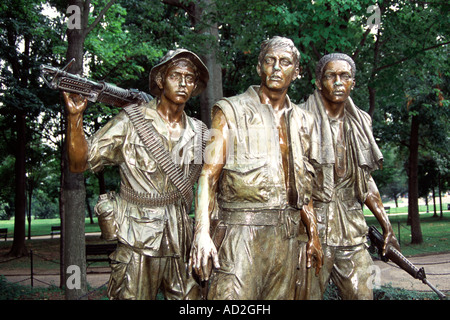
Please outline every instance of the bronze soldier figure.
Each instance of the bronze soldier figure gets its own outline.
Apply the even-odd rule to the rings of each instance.
[[[155,299],[160,288],[166,299],[202,299],[198,283],[185,271],[193,234],[192,221],[188,215],[190,207],[188,192],[200,173],[202,133],[206,127],[200,121],[186,115],[184,108],[190,97],[199,94],[205,87],[209,78],[208,70],[196,54],[183,49],[179,49],[168,53],[151,71],[149,79],[150,93],[157,98],[146,104],[128,106],[91,137],[86,140],[83,129],[83,113],[88,102],[79,95],[64,93],[68,113],[69,128],[67,139],[70,169],[79,173],[89,169],[95,172],[108,165],[119,166],[121,181],[120,194],[103,195],[96,207],[100,223],[107,223],[102,226],[103,236],[118,241],[117,249],[110,257],[112,271],[108,288],[109,299]],[[177,187],[179,182],[164,170],[169,163],[181,171],[180,179],[189,178],[186,189],[182,193]],[[161,149],[150,149],[148,145],[150,137],[154,140],[153,145]]]
[[[399,247],[388,218],[386,214],[376,185],[371,175],[372,171],[381,167],[383,158],[373,136],[370,116],[355,105],[349,96],[355,85],[355,75],[356,69],[354,61],[347,55],[339,53],[324,55],[316,67],[316,90],[301,107],[313,113],[315,118],[315,133],[312,137],[310,157],[315,169],[316,177],[313,189],[313,203],[324,254],[324,264],[318,278],[312,276],[310,299],[322,299],[330,277],[336,285],[343,299],[374,299],[370,281],[372,260],[367,250],[366,239],[368,230],[363,213],[362,205],[365,204],[377,218],[384,232],[384,251],[388,244]]]
[[[309,151],[309,135],[313,125],[313,117],[291,102],[287,94],[289,84],[299,76],[299,53],[290,39],[275,37],[262,43],[257,69],[261,82],[259,86],[252,86],[243,94],[219,100],[214,106],[212,112],[212,137],[207,146],[205,154],[205,163],[200,177],[197,197],[196,222],[190,266],[205,280],[209,279],[208,261],[211,257],[214,267],[207,299],[294,299],[296,288],[295,282],[300,249],[306,250],[305,258],[307,267],[316,266],[316,270],[320,270],[322,254],[311,204],[311,189],[313,170],[306,157]]]

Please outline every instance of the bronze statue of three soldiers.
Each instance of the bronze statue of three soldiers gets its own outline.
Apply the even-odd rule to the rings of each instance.
[[[195,53],[182,49],[171,51],[151,70],[149,79],[150,93],[156,98],[147,103],[129,105],[91,137],[85,138],[82,116],[88,102],[79,95],[64,93],[68,115],[68,152],[71,171],[82,172],[87,169],[99,171],[106,165],[119,166],[121,179],[120,192],[101,195],[96,208],[104,237],[118,241],[117,249],[111,256],[111,274],[108,289],[109,299],[154,299],[160,289],[166,299],[254,300],[295,299],[321,299],[330,279],[336,284],[343,299],[374,299],[369,283],[372,260],[366,249],[367,228],[362,209],[363,203],[372,211],[383,229],[385,245],[398,246],[371,172],[381,167],[383,158],[372,135],[371,118],[354,104],[350,96],[355,84],[356,65],[349,56],[339,53],[325,55],[316,67],[316,90],[303,105],[293,104],[287,93],[290,85],[300,74],[300,54],[291,39],[274,37],[262,43],[256,69],[261,81],[259,85],[251,86],[243,94],[218,100],[212,109],[212,125],[207,139],[204,126],[200,121],[186,115],[184,108],[190,97],[197,95],[206,87],[209,77],[208,70]],[[193,197],[195,201],[195,227],[192,231],[192,220],[188,214]],[[193,186],[198,180],[197,194],[188,196]],[[202,290],[199,282],[207,283],[208,291]]]

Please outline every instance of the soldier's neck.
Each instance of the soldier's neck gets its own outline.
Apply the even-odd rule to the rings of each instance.
[[[183,125],[183,113],[185,104],[177,104],[169,101],[165,99],[161,99],[158,104],[157,109],[158,114],[160,115],[163,120],[167,123],[169,127],[177,127]]]
[[[323,103],[327,114],[329,118],[337,120],[342,119],[344,115],[345,107],[346,102],[339,103],[335,103],[328,101],[325,99],[323,99]]]
[[[261,86],[259,91],[259,95],[261,103],[271,105],[274,110],[275,111],[279,111],[283,110],[286,106],[286,99],[287,89],[279,90],[271,90],[265,86]]]

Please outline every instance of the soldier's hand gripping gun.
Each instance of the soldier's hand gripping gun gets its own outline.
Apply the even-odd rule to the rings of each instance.
[[[373,226],[369,226],[369,236],[372,247],[376,248],[379,254],[382,261],[386,262],[390,260],[407,272],[413,277],[420,280],[427,285],[438,295],[441,300],[447,300],[446,295],[440,291],[429,282],[426,278],[425,271],[423,267],[419,269],[414,265],[407,259],[396,249],[392,246],[388,245],[385,255],[383,257],[382,252],[384,243],[384,239],[383,235],[379,232],[377,228]]]
[[[48,65],[41,65],[41,75],[44,81],[51,89],[62,90],[68,92],[81,94],[87,98],[90,102],[100,102],[117,107],[122,107],[131,103],[149,102],[152,98],[150,94],[134,89],[124,89],[103,81],[97,82],[69,73],[66,71],[75,60],[73,58],[62,70]]]

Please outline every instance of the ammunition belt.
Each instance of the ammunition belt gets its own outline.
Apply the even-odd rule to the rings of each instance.
[[[199,176],[202,166],[201,158],[199,164],[194,164],[192,167],[191,173],[187,178],[178,165],[174,164],[167,149],[163,145],[161,141],[157,137],[158,135],[156,130],[150,122],[145,120],[141,110],[137,105],[131,105],[125,108],[124,108],[135,128],[140,138],[143,142],[151,151],[156,160],[178,190],[178,194],[181,195],[188,211],[190,210],[194,195],[193,194],[193,185]],[[207,128],[202,122],[200,125],[197,125],[197,129],[200,133],[198,138],[201,140],[202,151],[201,155],[203,155],[203,151],[205,147],[206,140],[205,140]]]
[[[164,206],[175,203],[177,201],[182,197],[179,191],[167,192],[163,194],[155,194],[144,192],[139,192],[121,183],[120,194],[121,198],[133,204],[144,206],[153,206],[157,207]]]

